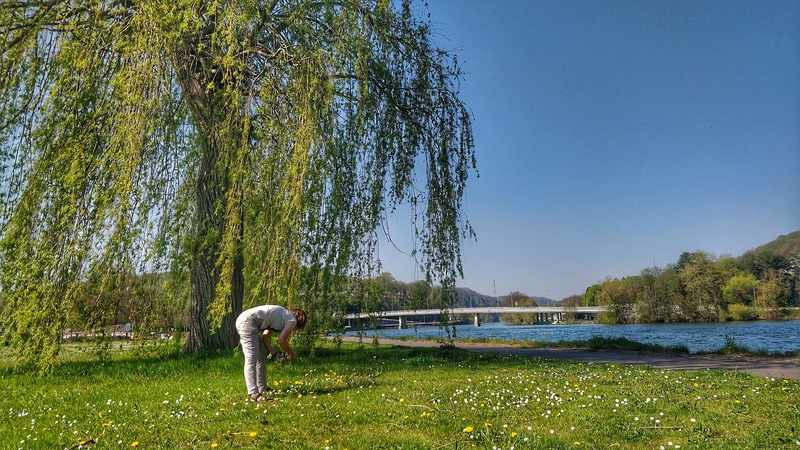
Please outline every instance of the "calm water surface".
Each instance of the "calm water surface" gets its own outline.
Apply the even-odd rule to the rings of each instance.
[[[724,346],[726,336],[734,339],[735,343],[753,350],[765,350],[769,352],[782,352],[800,350],[800,321],[783,321],[777,322],[756,321],[750,322],[700,323],[658,324],[631,324],[611,325],[589,324],[559,325],[537,325],[521,326],[498,323],[489,323],[476,327],[472,325],[456,325],[456,337],[466,339],[485,338],[507,340],[558,341],[586,340],[594,336],[613,338],[622,337],[644,343],[660,344],[666,346],[686,345],[692,353],[718,350]],[[445,337],[445,332],[435,325],[403,329],[384,329],[377,332],[382,337],[393,338],[405,336],[414,338]],[[372,336],[373,332],[368,330],[367,335]],[[356,333],[348,332],[350,336]]]

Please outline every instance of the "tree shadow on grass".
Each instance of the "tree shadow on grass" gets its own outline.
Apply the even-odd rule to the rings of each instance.
[[[139,377],[169,377],[184,373],[190,374],[201,368],[205,370],[230,370],[234,368],[241,370],[241,358],[234,357],[237,350],[217,351],[206,350],[194,355],[181,354],[180,347],[170,344],[122,348],[99,348],[85,344],[65,344],[62,355],[53,365],[46,377],[85,377],[116,376],[128,374],[134,374]],[[17,364],[13,361],[6,360],[0,363],[0,376],[41,376],[36,368]]]

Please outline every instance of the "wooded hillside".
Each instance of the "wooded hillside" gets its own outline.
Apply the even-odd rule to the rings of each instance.
[[[764,251],[780,255],[787,258],[796,257],[800,257],[800,231],[796,231],[787,235],[782,235],[773,241],[769,243],[760,246],[746,253],[752,253],[757,254]]]

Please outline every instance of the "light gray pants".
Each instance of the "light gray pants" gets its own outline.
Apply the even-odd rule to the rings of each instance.
[[[261,339],[259,328],[255,315],[239,316],[236,322],[236,328],[239,335],[244,357],[244,377],[249,395],[266,391],[266,356],[268,352]]]

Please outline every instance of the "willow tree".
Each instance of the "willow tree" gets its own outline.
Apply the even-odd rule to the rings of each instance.
[[[7,0],[0,5],[0,147],[2,211],[0,218],[0,320],[3,336],[30,358],[57,353],[65,314],[92,279],[94,286],[114,286],[129,273],[171,272],[173,282],[186,279],[189,309],[187,351],[235,346],[234,316],[246,305],[267,302],[305,306],[319,325],[333,311],[343,282],[379,273],[378,238],[388,215],[407,205],[417,247],[415,255],[429,278],[450,287],[460,272],[460,239],[473,234],[460,209],[463,190],[474,160],[470,113],[457,96],[462,72],[455,57],[433,43],[435,30],[410,1],[368,0]]]

